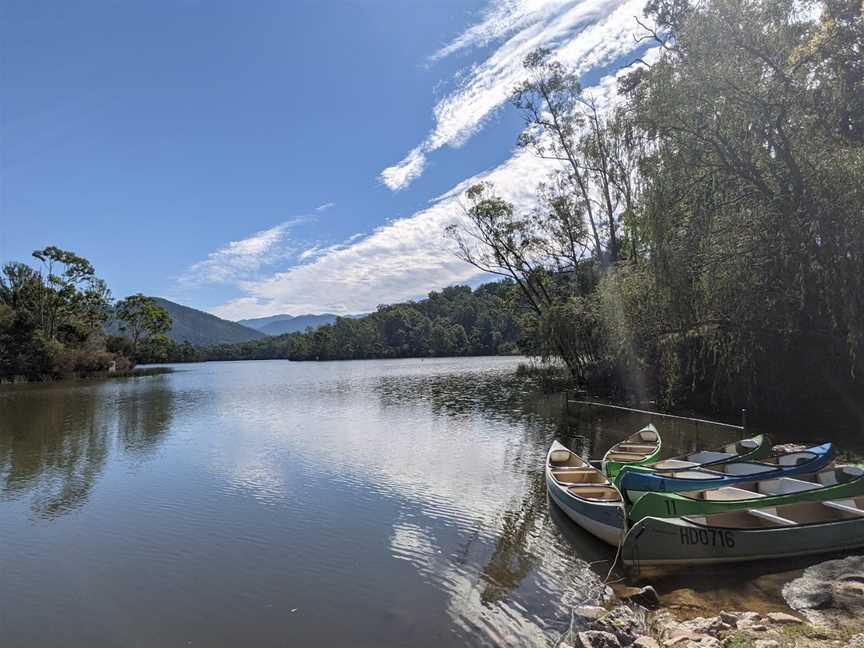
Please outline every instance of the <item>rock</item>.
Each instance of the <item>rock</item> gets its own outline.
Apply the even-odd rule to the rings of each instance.
[[[801,619],[790,614],[779,612],[773,612],[766,615],[771,622],[778,624],[800,624],[804,622]]]
[[[852,636],[849,640],[847,645],[853,648],[861,646],[864,646],[864,633],[860,633]]]
[[[593,630],[607,632],[613,635],[623,644],[630,644],[639,636],[643,634],[645,627],[645,620],[644,611],[638,608],[634,609],[626,605],[620,605],[594,622],[591,626]]]
[[[731,628],[732,626],[724,621],[719,617],[712,617],[706,618],[702,617],[699,617],[683,622],[683,625],[695,634],[715,636],[722,632]]]
[[[572,610],[575,616],[581,619],[594,621],[602,617],[607,614],[606,608],[599,606],[585,605],[576,607]]]
[[[761,616],[755,612],[744,612],[738,615],[735,627],[739,630],[747,630],[758,624],[761,620]]]
[[[779,642],[775,640],[762,639],[754,641],[754,648],[780,648]]]
[[[719,619],[725,623],[733,627],[737,627],[737,622],[739,618],[739,614],[721,611],[718,616]]]
[[[656,639],[646,635],[642,635],[635,640],[631,645],[631,648],[660,648],[658,643]]]
[[[576,644],[577,648],[621,648],[621,644],[613,634],[606,632],[594,630],[590,630],[577,633],[576,638]]]
[[[768,627],[766,625],[762,624],[754,624],[749,627],[749,631],[750,630],[754,632],[766,632],[768,631]]]
[[[813,610],[840,609],[855,615],[864,611],[864,556],[850,556],[845,558],[827,561],[807,568],[800,577],[783,586],[782,595],[792,609],[806,613]]]
[[[855,580],[842,578],[833,585],[833,607],[853,612],[857,612],[864,609],[864,584]]]
[[[621,600],[632,602],[640,605],[648,609],[654,610],[660,607],[660,601],[659,596],[656,591],[651,585],[640,588],[627,588],[620,596]]]

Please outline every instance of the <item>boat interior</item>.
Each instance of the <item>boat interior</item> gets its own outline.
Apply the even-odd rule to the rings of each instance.
[[[620,493],[608,480],[605,475],[573,452],[562,447],[554,449],[550,452],[548,461],[553,479],[575,497],[587,500],[609,502],[616,502],[623,501]]]
[[[627,439],[613,446],[606,455],[605,459],[612,461],[625,461],[629,462],[636,461],[643,459],[655,451],[659,442],[659,437],[656,431],[652,429],[643,429],[631,436]]]
[[[715,528],[742,529],[779,528],[803,525],[834,522],[864,518],[864,496],[861,497],[812,502],[801,502],[773,507],[751,508],[702,516],[686,516],[684,519],[700,525]]]
[[[841,465],[815,473],[793,477],[783,477],[766,480],[741,483],[734,486],[680,493],[681,496],[705,501],[731,501],[763,498],[769,496],[779,496],[812,490],[847,483],[861,478],[864,473],[864,469],[858,466],[848,465]]]
[[[684,469],[726,460],[751,452],[760,446],[761,440],[759,436],[731,443],[719,449],[698,451],[684,456],[667,459],[654,464],[653,468],[657,470]]]
[[[714,477],[726,475],[730,476],[747,475],[772,472],[776,471],[779,467],[790,467],[800,465],[812,461],[819,456],[815,453],[806,451],[777,455],[756,461],[736,462],[705,467],[682,465],[680,471],[673,472],[668,476],[681,479],[709,479]]]

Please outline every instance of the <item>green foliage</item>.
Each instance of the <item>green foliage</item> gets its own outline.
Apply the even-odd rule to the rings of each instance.
[[[125,370],[131,366],[130,359],[146,344],[148,355],[153,355],[158,344],[164,345],[164,332],[170,321],[164,311],[151,311],[137,296],[120,303],[119,309],[137,330],[135,341],[106,339],[102,329],[112,313],[110,292],[104,281],[96,277],[94,268],[87,260],[71,252],[51,246],[32,254],[40,262],[41,272],[21,263],[7,263],[0,271],[0,380],[22,378],[30,380],[40,380],[70,376],[82,376],[114,369]]]
[[[169,348],[167,358],[172,361],[253,359],[344,360],[379,358],[450,356],[517,353],[523,329],[511,307],[516,289],[513,283],[505,281],[481,286],[473,291],[468,286],[454,286],[430,293],[427,300],[378,307],[376,312],[361,318],[340,318],[313,331],[291,333],[238,344],[227,344],[195,349],[174,344]]]
[[[166,309],[158,305],[154,299],[139,293],[128,297],[115,305],[115,317],[119,321],[120,329],[129,339],[132,358],[138,359],[142,353],[149,358],[158,358],[164,355],[168,339],[166,335],[170,328],[172,323],[171,317]]]
[[[469,189],[465,223],[449,229],[462,258],[481,269],[512,278],[521,293],[524,350],[544,359],[562,358],[576,380],[595,390],[658,398],[665,406],[798,413],[815,407],[854,410],[864,393],[864,219],[860,216],[864,198],[864,15],[858,1],[742,0],[651,0],[646,9],[655,26],[646,28],[646,37],[660,44],[658,59],[621,78],[622,106],[603,116],[573,74],[540,50],[526,58],[527,79],[512,96],[527,122],[519,143],[560,165],[538,188],[541,207],[523,215],[485,184]]]

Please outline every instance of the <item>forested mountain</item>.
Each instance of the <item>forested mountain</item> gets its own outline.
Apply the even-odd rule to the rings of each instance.
[[[202,349],[176,348],[173,360],[245,359],[285,358],[295,360],[317,360],[505,354],[518,352],[522,331],[517,313],[511,308],[515,287],[511,281],[484,284],[474,290],[466,286],[456,286],[430,293],[426,300],[382,306],[375,312],[362,317],[339,317],[331,324],[325,324],[313,331],[291,333],[234,345],[217,345]]]
[[[167,310],[173,322],[171,328],[168,333],[168,337],[176,343],[188,342],[194,346],[203,346],[227,343],[245,342],[266,337],[266,334],[243,325],[223,319],[208,313],[161,298],[153,297],[156,303]]]
[[[310,328],[315,329],[323,325],[334,323],[338,317],[334,314],[325,313],[323,314],[308,314],[296,316],[284,314],[260,318],[240,320],[237,323],[270,335],[280,335],[293,332],[303,332]]]

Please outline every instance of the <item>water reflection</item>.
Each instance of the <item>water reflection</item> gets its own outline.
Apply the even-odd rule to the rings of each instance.
[[[140,456],[154,450],[170,428],[173,412],[174,395],[160,375],[149,379],[145,389],[131,381],[66,387],[50,386],[17,387],[0,392],[0,500],[29,499],[31,511],[38,517],[52,518],[82,507],[87,501],[93,487],[105,468],[116,438],[121,451]]]
[[[321,645],[349,640],[356,646],[538,646],[567,626],[570,606],[597,599],[613,552],[575,526],[547,501],[542,463],[551,439],[559,438],[582,455],[594,458],[647,422],[642,418],[591,411],[565,411],[560,396],[538,396],[512,374],[518,359],[476,358],[453,360],[326,363],[253,362],[212,363],[145,380],[0,391],[0,574],[0,626],[9,645],[186,645],[231,646],[254,642],[262,646]],[[729,434],[667,426],[662,431],[667,452],[723,443]]]

